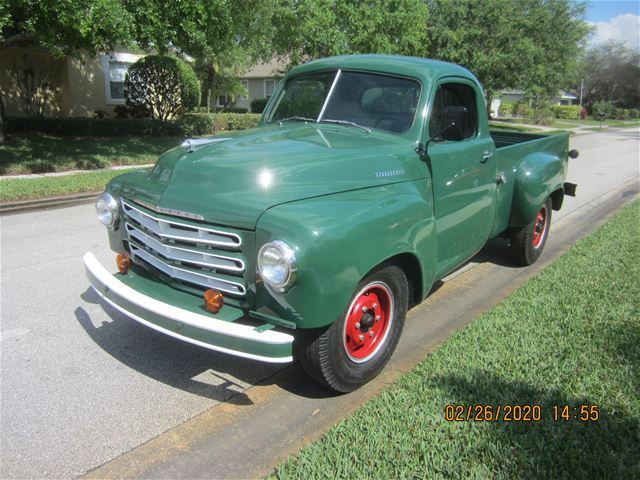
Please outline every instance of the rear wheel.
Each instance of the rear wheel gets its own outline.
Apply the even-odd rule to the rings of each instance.
[[[514,259],[519,265],[529,265],[535,262],[539,258],[546,243],[550,227],[552,206],[550,197],[548,198],[532,222],[522,227],[512,230],[511,235],[511,248]]]
[[[345,312],[329,327],[321,329],[299,331],[296,340],[297,352],[303,366],[309,375],[320,383],[332,389],[342,392],[352,391],[376,377],[389,360],[396,346],[403,328],[406,315],[408,286],[406,277],[400,267],[388,266],[369,275],[359,284]]]

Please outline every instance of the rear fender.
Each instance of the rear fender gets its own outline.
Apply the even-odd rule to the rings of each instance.
[[[566,162],[556,155],[546,152],[536,152],[525,157],[520,163],[517,168],[509,226],[522,226],[531,222],[535,217],[548,197],[558,190],[563,191],[563,181],[565,174]]]

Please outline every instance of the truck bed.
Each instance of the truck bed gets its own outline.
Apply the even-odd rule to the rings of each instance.
[[[513,214],[513,207],[518,208],[518,200],[514,198],[514,190],[519,172],[526,174],[519,179],[531,178],[527,172],[532,172],[541,176],[532,183],[542,185],[546,182],[554,183],[553,188],[560,184],[566,173],[567,157],[569,138],[568,134],[546,135],[513,132],[489,131],[496,146],[496,169],[503,182],[498,190],[496,201],[496,214],[493,235],[497,235],[508,227],[510,219]],[[521,191],[528,189],[524,182],[520,187]]]
[[[490,130],[490,134],[495,144],[498,149],[542,138],[546,137],[545,135],[515,132],[510,132]]]

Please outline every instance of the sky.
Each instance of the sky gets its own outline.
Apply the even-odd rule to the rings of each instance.
[[[587,8],[586,19],[594,28],[594,32],[591,38],[591,44],[598,44],[613,40],[625,43],[630,47],[640,52],[640,0],[586,0]]]

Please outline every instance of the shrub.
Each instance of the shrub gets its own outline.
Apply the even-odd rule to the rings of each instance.
[[[581,108],[579,114],[581,120],[582,120],[586,119],[588,113],[586,108],[582,107]]]
[[[215,114],[199,113],[190,113],[185,115],[175,122],[185,136],[193,136],[210,134],[214,133],[215,123]]]
[[[612,106],[611,102],[602,100],[601,101],[597,101],[592,104],[591,109],[592,116],[596,119],[600,119],[599,113],[603,113],[606,118],[610,116],[613,110],[613,106]]]
[[[222,110],[221,113],[247,113],[248,111],[248,109],[247,108],[239,107],[227,107]]]
[[[172,119],[199,105],[200,95],[200,85],[194,70],[187,64],[179,58],[157,55],[150,55],[141,58],[129,68],[125,80],[125,90],[128,105],[144,105],[151,113],[152,117],[162,120]]]
[[[504,117],[511,117],[515,111],[515,104],[511,102],[505,101],[504,101],[500,103],[499,110],[499,116]]]
[[[532,114],[533,110],[528,104],[529,103],[522,102],[517,104],[516,111],[516,115],[519,117],[527,118],[528,117]]]
[[[219,113],[215,115],[215,131],[224,130],[240,130],[254,128],[257,126],[260,118],[260,114],[255,114],[223,113]]]
[[[264,110],[267,104],[268,100],[268,98],[257,98],[259,99],[254,99],[250,104],[250,108],[252,113],[262,113]]]
[[[40,118],[6,117],[6,124],[10,133],[41,133],[57,135],[109,137],[120,136],[160,136],[181,135],[181,129],[173,122],[151,119],[128,119],[73,117],[65,118],[52,118],[44,117]]]
[[[151,118],[151,114],[147,107],[140,105],[119,105],[114,108],[114,112],[115,118],[121,119],[130,118],[140,119],[143,118]]]
[[[615,108],[612,113],[612,115],[615,119],[622,120],[628,120],[630,117],[630,112],[628,109],[620,108]]]
[[[578,105],[554,105],[549,108],[554,114],[556,118],[561,119],[572,119],[576,120],[580,117],[580,113],[581,107]]]
[[[631,108],[630,110],[629,108],[629,117],[633,119],[639,118],[640,116],[640,110],[639,110],[635,108]]]
[[[539,125],[551,125],[555,120],[555,116],[553,111],[547,107],[541,107],[532,111],[528,117],[527,116],[527,121]]]

